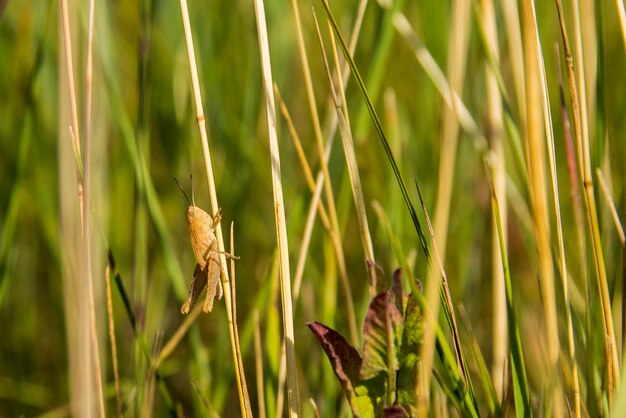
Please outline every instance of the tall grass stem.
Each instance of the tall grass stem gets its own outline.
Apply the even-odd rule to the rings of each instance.
[[[522,31],[524,43],[526,86],[526,132],[527,164],[529,168],[531,200],[533,219],[533,229],[538,257],[538,269],[540,286],[544,310],[545,332],[549,370],[547,371],[549,398],[551,415],[559,416],[563,414],[561,393],[558,382],[558,364],[560,353],[560,346],[557,319],[554,283],[553,259],[551,249],[546,183],[545,164],[545,152],[542,128],[545,115],[543,111],[542,93],[544,86],[541,81],[542,53],[538,36],[534,3],[524,0],[522,15]]]
[[[292,294],[287,231],[280,165],[280,157],[276,126],[276,110],[274,100],[272,75],[270,57],[269,45],[263,0],[254,0],[257,25],[263,84],[263,90],[265,97],[266,112],[270,151],[274,205],[274,209],[280,269],[281,300],[286,358],[288,410],[290,418],[298,417],[299,412],[299,406],[297,382],[297,374],[295,354],[295,340],[293,324]]]

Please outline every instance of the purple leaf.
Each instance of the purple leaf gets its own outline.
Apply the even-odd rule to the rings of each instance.
[[[393,405],[395,406],[385,407],[382,411],[381,417],[384,418],[407,418],[410,416],[409,415],[403,407],[399,405]]]
[[[340,333],[318,322],[314,321],[307,324],[324,349],[336,375],[339,379],[348,398],[355,395],[354,388],[359,384],[359,370],[361,369],[362,359],[358,351],[352,346],[348,342]]]

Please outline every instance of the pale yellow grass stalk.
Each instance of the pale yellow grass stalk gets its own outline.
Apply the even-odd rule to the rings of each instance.
[[[287,393],[289,416],[293,418],[298,416],[299,412],[295,350],[295,341],[293,323],[292,294],[287,231],[280,165],[280,157],[276,126],[276,111],[274,100],[272,75],[267,30],[263,0],[254,0],[261,62],[261,66],[266,108],[271,164],[275,219],[278,249],[282,304],[281,302],[286,356],[287,384]]]
[[[316,208],[320,204],[323,181],[322,177],[324,173],[320,173],[317,180],[307,215],[301,246],[296,267],[296,271],[294,277],[294,288],[293,290],[294,304],[297,304],[299,298],[305,264],[308,257],[308,251],[312,234],[316,212]],[[354,317],[354,312],[351,313]]]
[[[258,414],[259,418],[266,418],[265,393],[264,386],[265,388],[264,376],[262,343],[261,340],[260,323],[258,310],[255,309],[253,313],[254,340],[255,363],[257,396],[258,408]]]
[[[442,119],[441,144],[439,155],[438,180],[434,214],[434,225],[435,235],[440,245],[441,256],[445,261],[450,213],[450,207],[454,178],[458,140],[459,125],[455,107],[444,107]],[[469,35],[471,8],[471,0],[454,0],[453,13],[448,49],[448,62],[447,79],[451,89],[458,92],[463,90]],[[430,282],[430,275],[425,282]]]
[[[214,176],[208,142],[208,138],[200,88],[198,73],[187,4],[187,0],[180,0],[180,5],[192,83],[192,88],[196,114],[196,119],[198,124],[209,191],[212,212],[217,213],[219,209]],[[222,278],[222,288],[225,299],[226,311],[229,328],[229,334],[234,367],[235,368],[241,411],[243,416],[246,409],[242,387],[242,377],[241,372],[244,368],[239,364],[236,345],[235,329],[236,325],[233,321],[232,298],[229,282],[222,229],[220,223],[215,229],[218,248],[220,255]]]
[[[517,0],[503,0],[501,8],[504,20],[504,28],[508,45],[508,52],[511,65],[512,76],[517,104],[517,110],[519,114],[521,124],[525,123],[525,94],[524,87],[525,83],[524,68],[524,63],[520,24]]]
[[[575,350],[574,334],[570,303],[566,257],[565,250],[561,216],[560,199],[556,161],[555,141],[553,132],[552,117],[550,106],[547,80],[545,70],[545,66],[543,55],[539,53],[540,72],[542,99],[542,107],[544,119],[544,126],[548,159],[550,174],[550,178],[552,197],[556,228],[558,252],[558,263],[560,271],[561,284],[563,295],[563,301],[566,318],[568,355],[569,365],[572,370],[572,377],[571,388],[574,395],[574,417],[580,418],[582,411],[581,406],[579,378]],[[537,45],[541,45],[538,32],[536,32]]]
[[[316,418],[320,418],[320,414],[319,409],[314,399],[313,398],[309,398],[309,402],[313,410],[314,416]]]
[[[496,219],[492,219],[492,252],[491,256],[492,264],[492,316],[493,320],[492,331],[492,345],[493,355],[491,374],[498,397],[502,400],[504,389],[503,375],[505,363],[508,355],[506,302],[505,298],[504,275]],[[503,240],[507,242],[507,225],[506,172],[503,143],[504,139],[502,100],[493,68],[486,62],[487,116],[487,128],[490,147],[496,157],[493,161],[491,175],[496,198],[501,204],[498,208],[502,226]],[[485,31],[487,46],[495,62],[499,67],[499,50],[496,21],[493,0],[482,0],[480,8]]]
[[[286,105],[276,84],[274,84],[274,89],[278,103],[293,141],[295,150],[308,186],[313,195],[310,204],[303,234],[301,246],[296,265],[296,272],[294,276],[294,287],[293,291],[294,305],[297,304],[304,268],[308,255],[308,251],[316,213],[319,213],[323,225],[329,236],[334,247],[339,266],[339,272],[342,277],[342,284],[349,286],[341,242],[338,240],[333,239],[332,227],[324,205],[321,199],[321,194],[323,182],[323,172],[319,171],[316,182],[313,178],[312,172],[305,155],[301,142]],[[346,310],[348,317],[352,316],[352,321],[356,322],[354,315],[354,308],[351,297],[348,297]],[[324,152],[324,159],[328,161],[333,141],[331,137]],[[347,295],[351,293],[346,292]]]
[[[626,11],[624,5],[624,0],[615,0],[616,4],[616,7],[618,11],[618,17],[620,25],[621,31],[622,40],[624,45],[625,53],[626,51]]]
[[[351,56],[354,56],[356,45],[358,41],[368,0],[360,0],[357,13],[351,34],[348,49],[350,52]],[[329,138],[333,138],[335,134],[338,125],[337,112],[335,111],[333,103],[331,98],[327,111],[325,123],[324,126],[327,127],[326,133]],[[342,76],[344,80],[344,88],[347,88],[351,74],[348,62],[344,60],[344,64],[342,70]]]
[[[85,110],[83,168],[83,205],[82,209],[83,229],[83,274],[88,286],[90,329],[91,347],[93,359],[98,410],[100,417],[105,418],[104,391],[102,381],[102,374],[100,360],[96,313],[92,267],[91,224],[91,208],[92,182],[91,145],[92,141],[91,124],[93,76],[93,45],[95,4],[94,0],[89,0],[89,8],[87,50],[85,77]]]
[[[81,153],[80,136],[78,122],[77,104],[76,93],[74,78],[73,57],[72,52],[72,41],[70,27],[68,5],[68,0],[61,0],[60,5],[61,11],[63,46],[69,94],[71,125],[71,137],[74,153],[80,157]],[[82,212],[82,195],[81,197],[81,214]],[[82,159],[78,159],[82,162]]]
[[[67,330],[69,402],[70,415],[84,417],[94,417],[92,407],[92,369],[90,365],[91,351],[84,343],[89,334],[89,319],[88,310],[83,308],[87,300],[81,281],[80,254],[81,250],[82,200],[81,182],[77,180],[78,175],[76,167],[78,149],[71,126],[72,118],[70,107],[71,97],[69,80],[73,77],[68,70],[65,58],[68,54],[69,37],[64,37],[66,48],[60,47],[61,58],[58,65],[59,99],[59,122],[58,135],[60,140],[57,142],[59,174],[59,195],[60,241],[63,259],[62,266],[65,323]],[[60,3],[62,21],[67,18],[67,5],[65,0]],[[62,24],[62,28],[65,33],[67,25]],[[60,139],[71,139],[71,143],[65,140]],[[71,138],[67,138],[68,132]]]
[[[309,189],[313,194],[306,222],[301,249],[299,253],[294,281],[294,299],[297,303],[304,267],[306,261],[315,214],[314,209],[317,207],[322,223],[331,241],[335,254],[340,281],[344,292],[346,314],[351,342],[356,345],[358,342],[358,338],[354,305],[339,230],[335,230],[321,199],[321,187],[326,184],[323,169],[318,172],[317,181],[313,180],[311,169],[305,155],[301,142],[286,106],[280,94],[278,87],[275,84],[274,88],[279,105],[286,122]],[[332,135],[326,145],[323,156],[324,165],[327,165],[334,140]],[[336,212],[334,218],[336,219]]]
[[[490,166],[490,160],[487,140],[479,129],[474,119],[460,97],[457,91],[450,86],[444,74],[411,25],[404,14],[396,12],[393,17],[393,23],[397,30],[406,41],[412,50],[417,60],[433,83],[437,90],[448,107],[454,110],[459,123],[463,130],[472,138],[474,146],[481,155],[485,156],[486,161]]]
[[[240,377],[237,382],[239,391],[243,397],[243,404],[244,410],[242,414],[247,418],[252,418],[252,413],[248,390],[244,371],[237,323],[236,286],[235,254],[234,233],[234,222],[231,222],[230,229],[230,273],[231,281],[230,281],[232,297],[232,312],[233,322],[235,326],[234,331],[235,343],[237,359],[237,363],[235,366],[239,368],[238,373]]]
[[[333,193],[327,163],[323,157],[324,153],[324,148],[323,139],[317,106],[308,59],[306,45],[305,47],[298,4],[297,0],[291,0],[294,15],[294,19],[296,26],[296,37],[299,55],[303,72],[305,86],[313,125],[318,155],[320,159],[320,166],[323,173],[325,195],[329,208],[332,227],[332,234],[339,235],[339,229]]]
[[[571,100],[578,161],[578,167],[581,177],[583,189],[583,199],[587,224],[591,236],[596,279],[602,310],[602,318],[608,374],[609,388],[608,387],[609,400],[612,399],[615,384],[619,381],[619,366],[616,339],[607,279],[593,187],[587,117],[584,72],[584,61],[581,34],[580,9],[578,0],[574,0],[571,5],[574,37],[575,57],[573,57],[569,42],[561,1],[556,1],[567,66],[568,81]]]
[[[342,78],[339,69],[338,56],[334,36],[332,29],[329,24],[329,31],[335,65],[338,85],[338,89],[335,89],[329,65],[325,51],[316,15],[313,14],[322,53],[323,60],[331,90],[331,94],[336,108],[339,127],[351,184],[357,215],[365,259],[370,261],[375,262],[373,250],[373,246],[369,229],[360,179],[352,135],[350,128],[350,124]],[[375,273],[372,267],[370,270],[370,276]]]
[[[92,416],[92,392],[94,383],[99,417],[105,417],[104,401],[99,354],[91,260],[90,217],[90,195],[91,191],[90,178],[90,125],[92,74],[92,55],[94,2],[90,2],[88,33],[85,98],[85,112],[86,116],[84,153],[81,161],[80,130],[78,124],[78,110],[75,86],[68,5],[67,0],[62,0],[60,4],[62,37],[69,96],[71,120],[70,135],[75,156],[77,161],[82,162],[82,173],[80,162],[76,169],[77,194],[81,222],[82,236],[82,249],[73,254],[80,254],[80,276],[75,279],[82,282],[73,284],[78,288],[78,307],[80,318],[78,322],[78,336],[75,341],[78,346],[74,348],[79,352],[77,365],[74,369],[75,373],[73,387],[75,391],[72,401],[79,403],[73,405],[74,411],[83,416]]]
[[[624,230],[621,222],[619,216],[612,194],[606,181],[605,180],[601,170],[597,167],[596,172],[601,190],[604,197],[612,219],[617,233],[621,243],[623,247],[626,242],[625,237]]]
[[[314,180],[311,168],[308,162],[300,139],[286,104],[283,99],[278,86],[274,83],[274,90],[279,107],[284,118],[294,145],[295,150],[308,186],[310,191],[314,193],[315,187],[315,180]],[[331,227],[329,218],[323,202],[319,201],[316,207],[319,211],[320,219],[326,229],[330,230]],[[324,155],[324,159],[327,160],[329,155],[328,151],[329,147],[327,146]],[[328,143],[330,144],[333,142],[332,137]]]
[[[533,230],[536,243],[539,265],[539,279],[544,310],[545,332],[545,340],[547,344],[548,368],[545,375],[548,383],[547,395],[551,403],[548,410],[550,415],[563,416],[562,392],[559,384],[558,365],[560,353],[554,284],[554,275],[547,199],[545,165],[545,151],[542,132],[543,118],[549,116],[543,114],[541,71],[541,48],[538,37],[534,4],[528,0],[524,0],[523,7],[522,30],[524,43],[526,84],[526,110],[527,114],[526,133],[527,164],[529,168],[531,199],[533,215]]]
[[[285,343],[281,344],[280,359],[278,371],[278,377],[276,405],[276,413],[275,418],[283,418],[284,402],[284,388],[286,383],[287,377],[286,362],[286,358]]]

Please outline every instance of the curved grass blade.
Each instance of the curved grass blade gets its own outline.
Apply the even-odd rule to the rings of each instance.
[[[430,259],[429,248],[414,206],[412,202],[405,183],[399,169],[385,134],[383,130],[381,122],[367,93],[364,82],[356,65],[352,58],[347,45],[331,12],[328,4],[326,0],[321,1],[334,32],[338,39],[345,58],[354,76],[376,129],[397,181],[419,238],[422,249],[427,259]]]

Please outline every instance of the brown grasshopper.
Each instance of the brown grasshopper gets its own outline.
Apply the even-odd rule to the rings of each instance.
[[[195,304],[206,285],[207,289],[203,309],[206,314],[212,310],[214,300],[222,298],[222,287],[220,281],[221,264],[219,257],[220,251],[218,251],[215,230],[221,219],[221,209],[212,217],[202,209],[196,206],[192,178],[192,200],[190,201],[180,184],[174,179],[189,204],[186,214],[187,222],[189,226],[192,247],[197,263],[194,270],[193,277],[188,296],[181,308],[182,314],[188,314]],[[237,258],[227,253],[223,253],[230,257]]]

